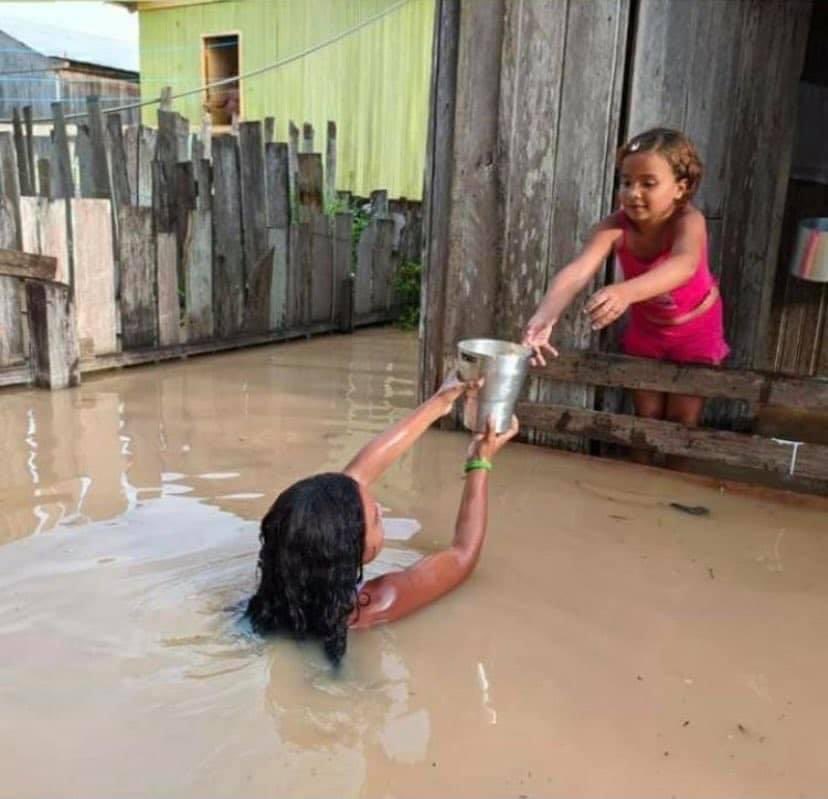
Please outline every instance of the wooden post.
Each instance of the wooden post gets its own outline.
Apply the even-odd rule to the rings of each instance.
[[[78,195],[83,198],[92,198],[95,190],[93,175],[91,140],[88,125],[79,122],[76,126],[75,147],[75,155],[78,167]]]
[[[1,243],[3,247],[22,249],[20,205],[20,190],[19,173],[16,162],[16,155],[11,133],[6,132],[0,132],[0,196],[4,196],[7,201],[7,211],[11,216],[11,226],[6,228],[6,236],[13,235],[12,239],[6,238],[5,243]]]
[[[32,108],[30,105],[25,105],[23,109],[24,128],[25,134],[27,165],[30,178],[30,186],[32,195],[37,193],[36,178],[36,167],[34,149],[33,119]]]
[[[296,184],[298,169],[299,129],[291,119],[289,125],[288,149],[289,163],[289,169],[288,173],[291,207],[297,203],[297,195]]]
[[[333,305],[336,292],[334,285],[333,239],[331,232],[329,217],[320,212],[313,212],[310,217],[310,231],[311,237],[310,258],[312,274],[311,279],[312,290],[310,320],[312,322],[333,321]]]
[[[270,328],[275,329],[283,328],[287,317],[287,291],[289,264],[289,233],[290,223],[289,162],[288,145],[284,143],[268,143],[265,147],[266,203],[267,246],[273,249],[273,269],[271,285],[270,312]]]
[[[300,153],[298,157],[297,194],[301,222],[306,220],[301,217],[302,212],[316,211],[321,213],[323,209],[323,183],[322,160],[321,155],[317,153]]]
[[[124,144],[124,140],[120,114],[114,113],[107,116],[107,127],[111,167],[112,192],[112,199],[115,206],[134,204],[131,196],[127,156]]]
[[[35,385],[54,390],[80,385],[79,353],[74,306],[70,288],[64,284],[45,281],[26,281],[27,315],[31,347],[31,359]]]
[[[214,194],[213,201],[214,254],[214,294],[215,300],[214,315],[216,334],[221,337],[229,336],[238,332],[241,326],[244,303],[244,263],[241,239],[241,204],[239,178],[238,145],[236,137],[227,134],[213,137]]]
[[[302,127],[302,153],[314,153],[314,129],[310,122],[305,122]]]
[[[91,156],[92,198],[111,198],[109,168],[103,119],[98,96],[90,96],[86,99]]]
[[[54,147],[57,166],[58,180],[55,189],[55,197],[74,197],[75,191],[71,161],[62,104],[57,102],[51,104],[53,120],[54,142]]]
[[[21,321],[22,304],[18,285],[20,281],[12,277],[0,276],[0,367],[24,361],[24,338]],[[0,246],[7,251],[19,252],[20,247],[19,243],[20,237],[18,224],[15,218],[15,208],[10,197],[3,192],[3,186],[0,184]],[[14,169],[14,182],[16,186],[18,175]],[[10,134],[0,134],[9,136],[9,149],[11,149]],[[2,270],[8,275],[8,269]]]
[[[159,109],[163,111],[172,111],[172,86],[165,86],[161,88]]]
[[[203,147],[204,157],[208,160],[212,160],[212,120],[210,115],[205,113],[202,117],[200,137]]]
[[[257,121],[241,123],[239,133],[239,151],[241,186],[242,235],[244,246],[245,278],[246,294],[245,303],[251,299],[249,295],[253,290],[253,273],[258,270],[261,258],[267,250],[265,184],[265,170],[261,123]],[[268,278],[267,285],[268,294],[267,301],[269,306],[270,282]],[[255,304],[260,308],[259,301]]]
[[[154,160],[157,142],[157,132],[153,129],[139,124],[138,131],[138,143],[136,185],[136,205],[150,208],[153,204],[153,175],[152,164]]]
[[[46,198],[50,198],[52,189],[50,170],[50,160],[47,158],[40,158],[37,162],[38,184],[38,196]]]
[[[388,217],[375,219],[376,233],[371,261],[372,265],[372,298],[371,302],[372,310],[376,312],[383,311],[390,313],[392,298],[393,277],[392,272],[392,247],[394,224],[392,219]]]
[[[338,324],[338,329],[342,332],[350,332],[353,328],[353,293],[354,285],[351,260],[352,254],[352,237],[353,215],[350,211],[336,213],[334,220],[333,257],[333,282],[334,292],[332,313]]]
[[[212,210],[209,202],[200,202],[199,206],[190,213],[187,238],[185,242],[183,259],[185,279],[185,294],[188,343],[212,338],[214,334],[213,301],[212,232]]]
[[[443,324],[447,299],[445,287],[449,248],[449,213],[451,205],[451,186],[453,174],[457,75],[460,19],[460,0],[437,0],[434,17],[431,78],[424,187],[423,228],[423,263],[422,284],[423,306],[428,309],[428,318],[422,319],[418,395],[421,400],[431,395],[438,387],[442,378],[445,329]]]
[[[29,164],[19,109],[15,106],[13,109],[13,136],[16,155],[19,179],[20,193],[27,196],[34,194],[30,181]]]
[[[264,118],[264,141],[265,145],[274,142],[275,134],[275,117],[269,116]]]
[[[336,123],[328,120],[327,127],[326,153],[325,168],[325,200],[328,205],[333,204],[336,199],[336,172],[337,164],[336,141]]]
[[[153,211],[149,208],[122,205],[118,210],[119,215],[120,243],[119,263],[120,267],[120,287],[122,331],[122,345],[124,349],[154,346],[156,342],[155,273],[155,250],[153,232]]]
[[[167,232],[156,232],[156,254],[158,342],[161,347],[178,344],[180,323],[179,312],[177,265],[177,245],[175,233]]]

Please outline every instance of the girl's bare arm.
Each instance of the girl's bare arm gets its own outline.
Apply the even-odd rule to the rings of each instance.
[[[481,469],[470,472],[467,476],[456,521],[454,537],[451,546],[444,550],[427,556],[414,565],[400,572],[387,574],[367,582],[360,592],[361,605],[352,622],[353,627],[363,628],[399,619],[436,600],[462,583],[475,568],[485,539],[488,507],[488,471]],[[519,431],[516,418],[511,427],[504,435],[496,436],[491,427],[485,436],[476,437],[469,454],[491,460],[496,452]]]
[[[362,485],[370,485],[403,454],[410,448],[413,444],[435,421],[449,413],[454,402],[467,390],[473,390],[479,387],[479,382],[464,383],[452,374],[431,398],[427,400],[405,417],[377,436],[361,449],[343,471]]]

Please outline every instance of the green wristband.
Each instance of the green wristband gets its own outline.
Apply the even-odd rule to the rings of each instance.
[[[491,471],[493,467],[491,462],[489,460],[482,458],[468,459],[464,467],[464,473],[467,474],[472,471],[479,470]]]

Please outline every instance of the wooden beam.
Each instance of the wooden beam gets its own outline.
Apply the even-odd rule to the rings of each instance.
[[[702,428],[689,428],[676,423],[626,415],[606,413],[557,405],[549,405],[524,402],[517,404],[516,413],[522,424],[543,432],[582,435],[589,438],[662,453],[709,460],[741,468],[771,472],[791,480],[799,478],[823,483],[828,491],[828,446],[796,441],[790,441]]]
[[[804,409],[821,410],[828,408],[828,380],[819,378],[798,378],[751,370],[740,370],[685,364],[677,364],[613,354],[575,351],[563,353],[544,367],[532,368],[531,375],[566,382],[682,393],[711,398],[739,399],[749,402],[770,405],[786,405]]]
[[[57,268],[57,261],[55,257],[23,252],[16,250],[0,249],[0,275],[33,279],[54,280]]]

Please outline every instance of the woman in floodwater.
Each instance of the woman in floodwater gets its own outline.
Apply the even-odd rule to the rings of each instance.
[[[474,570],[485,536],[487,517],[488,477],[493,456],[519,431],[516,418],[507,432],[497,436],[490,425],[485,434],[474,436],[467,452],[466,479],[451,545],[400,572],[386,574],[362,583],[363,565],[373,560],[383,547],[384,535],[380,509],[369,487],[437,420],[449,413],[455,401],[467,391],[479,390],[480,384],[463,383],[452,375],[429,400],[368,443],[341,473],[320,474],[299,481],[281,493],[261,522],[258,589],[249,601],[246,611],[254,630],[261,634],[282,631],[301,637],[319,637],[330,660],[337,665],[346,651],[348,628],[364,628],[402,618],[457,587]]]

